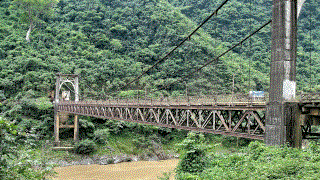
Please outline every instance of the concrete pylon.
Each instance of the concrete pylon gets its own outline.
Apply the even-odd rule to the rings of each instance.
[[[270,81],[269,96],[269,101],[267,107],[265,143],[268,145],[279,145],[277,146],[287,145],[297,147],[301,146],[301,133],[299,121],[299,111],[298,104],[296,101],[296,67],[297,45],[297,4],[298,0],[273,0],[272,36]]]

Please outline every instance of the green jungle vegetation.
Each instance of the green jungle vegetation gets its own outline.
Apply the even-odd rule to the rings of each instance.
[[[223,180],[227,179],[240,180],[248,179],[252,180],[257,179],[265,180],[274,179],[311,179],[315,180],[320,178],[320,157],[319,144],[311,143],[307,149],[303,150],[285,147],[281,148],[273,147],[268,147],[259,142],[253,142],[236,153],[229,154],[213,153],[209,152],[210,147],[204,142],[205,138],[202,134],[189,133],[187,138],[179,144],[183,151],[181,159],[176,170],[176,174],[175,179],[180,180],[205,180],[209,179],[216,180]],[[161,179],[168,179],[166,173]]]
[[[147,90],[149,96],[174,96],[183,95],[187,88],[190,95],[202,95],[231,93],[233,74],[235,78],[235,93],[246,93],[250,90],[268,90],[270,62],[270,27],[266,28],[245,43],[203,70],[191,76],[187,76],[189,72],[209,61],[230,47],[271,18],[272,1],[254,0],[231,0],[226,6],[189,40],[162,63],[129,87],[123,89],[124,85],[132,80],[171,50],[207,17],[223,1],[203,0],[52,0],[0,0],[0,140],[0,179],[42,179],[52,174],[52,167],[44,164],[50,158],[69,158],[76,159],[82,156],[76,154],[129,154],[145,156],[155,153],[154,142],[160,144],[164,151],[181,153],[181,162],[177,169],[177,179],[210,179],[209,177],[216,179],[241,179],[259,177],[263,179],[303,179],[307,177],[304,173],[309,172],[310,179],[316,179],[319,152],[317,144],[305,151],[288,148],[271,148],[255,142],[242,150],[236,148],[236,138],[207,135],[203,138],[206,143],[202,144],[203,136],[183,131],[122,122],[85,117],[81,117],[80,122],[81,142],[77,143],[75,153],[61,152],[53,153],[48,149],[47,140],[52,142],[53,128],[53,107],[52,102],[56,73],[72,73],[81,75],[80,85],[81,99],[106,99],[112,97],[130,97],[140,95]],[[319,89],[319,43],[320,27],[319,2],[312,0],[305,5],[299,18],[297,77],[298,92],[311,92]],[[63,130],[61,138],[68,143],[73,134],[71,130]],[[193,162],[193,157],[198,167],[188,166],[188,161]],[[248,140],[240,140],[240,146],[248,145]],[[182,81],[172,83],[186,76]]]

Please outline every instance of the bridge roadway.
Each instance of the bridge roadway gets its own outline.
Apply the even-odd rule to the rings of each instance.
[[[157,100],[131,99],[122,99],[102,101],[63,101],[55,104],[55,108],[60,114],[63,113],[94,117],[106,119],[111,119],[165,127],[197,131],[202,132],[232,136],[254,139],[263,140],[265,131],[265,120],[266,104],[264,100],[248,100],[228,98],[217,101],[217,98],[206,98],[170,99]],[[62,123],[60,128],[64,126]]]

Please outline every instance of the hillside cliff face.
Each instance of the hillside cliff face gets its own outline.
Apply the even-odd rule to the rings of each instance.
[[[78,1],[74,0],[60,0],[56,7],[53,17],[44,19],[31,34],[31,41],[29,44],[23,39],[28,25],[21,25],[19,11],[10,7],[11,1],[5,0],[0,2],[0,86],[3,96],[8,99],[20,93],[34,91],[36,96],[42,96],[54,89],[55,73],[77,73],[81,75],[80,89],[87,96],[98,96],[102,94],[109,94],[118,90],[125,84],[162,57],[193,30],[208,15],[222,2],[210,0],[195,1],[191,0],[89,0]],[[163,63],[142,78],[140,82],[133,85],[131,89],[155,89],[163,87],[177,80],[186,75],[195,68],[211,60],[250,32],[271,18],[271,1],[244,1],[232,0],[196,34]],[[267,28],[252,39],[251,45],[247,43],[229,53],[217,63],[207,67],[201,72],[189,77],[184,81],[175,84],[164,89],[170,93],[184,93],[186,82],[191,94],[231,92],[232,77],[235,73],[235,80],[236,92],[247,92],[251,90],[267,90],[270,61],[270,28]],[[301,15],[299,33],[298,87],[305,91],[308,87],[310,73],[314,84],[318,81],[318,55],[319,15],[317,7],[320,2],[313,2],[311,7],[306,6]],[[312,52],[311,67],[309,60],[309,51]],[[309,9],[313,12],[311,17],[307,14]],[[85,85],[90,85],[94,91],[88,89]],[[312,39],[310,42],[310,26]]]

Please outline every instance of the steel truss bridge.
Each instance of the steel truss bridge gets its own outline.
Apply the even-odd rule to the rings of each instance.
[[[79,130],[78,115],[89,116],[108,119],[113,119],[153,125],[227,135],[247,138],[264,140],[267,145],[284,145],[288,144],[294,147],[300,147],[302,142],[302,138],[308,138],[311,136],[320,136],[312,131],[311,125],[319,125],[320,119],[320,101],[319,94],[313,94],[301,95],[300,100],[296,94],[296,73],[297,45],[297,20],[303,4],[306,0],[273,0],[272,15],[272,19],[257,29],[227,50],[198,68],[191,72],[191,74],[198,72],[204,68],[240,45],[269,24],[272,26],[271,31],[271,57],[269,98],[264,100],[236,98],[232,95],[231,101],[224,98],[231,96],[223,96],[223,99],[207,97],[203,99],[193,98],[169,100],[118,100],[96,101],[79,101],[79,87],[78,76],[73,74],[64,75],[60,74],[57,75],[55,99],[55,143],[59,145],[59,128],[74,128],[74,140],[78,140]],[[137,80],[166,59],[175,50],[190,38],[203,25],[213,16],[218,14],[218,11],[230,0],[225,0],[211,15],[170,52],[132,81],[127,84],[128,85]],[[65,83],[71,83],[73,87],[75,96],[74,101],[64,101],[60,96],[61,87]],[[65,124],[69,114],[74,114],[74,125],[69,125]]]
[[[56,111],[63,115],[59,118],[62,119],[64,114],[70,114],[100,118],[117,120],[171,128],[181,129],[216,134],[246,138],[260,140],[264,140],[265,133],[266,129],[265,125],[266,121],[266,98],[246,98],[243,96],[235,96],[221,95],[223,96],[199,97],[194,97],[155,99],[123,99],[117,98],[104,101],[62,101],[55,104]],[[320,98],[320,94],[300,94],[299,109],[305,114],[310,115],[315,117],[319,116]],[[310,132],[312,124],[307,121],[301,123],[304,139],[310,135],[317,136],[320,134]],[[76,123],[73,125],[67,125],[63,120],[59,123],[58,128],[75,128]],[[76,130],[75,139],[78,136]]]
[[[265,130],[265,109],[266,107],[264,102],[224,102],[207,103],[203,101],[185,101],[185,99],[177,99],[173,102],[153,100],[137,100],[97,101],[64,102],[58,103],[56,109],[61,112],[85,116],[97,117],[98,118],[119,120],[172,128],[191,130],[210,133],[227,135],[262,140]],[[210,102],[210,99],[205,99],[209,102]]]

